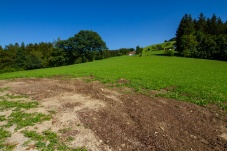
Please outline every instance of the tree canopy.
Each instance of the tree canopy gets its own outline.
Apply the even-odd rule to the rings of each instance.
[[[181,20],[177,30],[176,33],[176,49],[179,53],[181,56],[190,57],[209,59],[212,59],[223,60],[227,61],[227,21],[223,22],[220,17],[217,17],[214,13],[211,18],[207,18],[201,13],[198,18],[199,19],[193,19],[190,14],[185,14]]]
[[[45,42],[37,43],[33,43],[35,44],[30,43],[26,45],[22,42],[21,44],[16,43],[7,45],[3,49],[0,45],[0,73],[21,70],[27,70],[43,68],[60,66],[80,63],[112,57],[122,55],[127,55],[129,51],[134,51],[134,48],[123,48],[116,50],[108,50],[106,44],[98,33],[90,30],[82,30],[73,36],[65,40],[58,39],[52,43],[43,43]]]
[[[97,59],[102,59],[108,57],[104,54],[106,54],[107,48],[106,44],[98,33],[90,30],[81,30],[79,33],[72,37],[70,37],[66,40],[61,40],[59,37],[57,41],[50,43],[46,43],[42,42],[38,44],[37,43],[33,44],[31,43],[25,46],[24,42],[19,45],[18,43],[12,44],[7,45],[4,49],[0,46],[0,68],[1,72],[4,72],[18,70],[26,70],[42,68],[49,67],[54,67],[63,65],[67,65],[76,63],[80,63],[90,61]]]
[[[85,62],[92,61],[96,59],[102,59],[106,57],[104,55],[107,50],[107,48],[106,43],[105,43],[97,32],[94,32],[90,30],[81,30],[79,33],[72,37],[70,37],[66,40],[58,40],[55,45],[57,49],[59,49],[64,52],[61,53],[67,54],[63,57],[67,59],[65,59],[65,64],[69,64]]]

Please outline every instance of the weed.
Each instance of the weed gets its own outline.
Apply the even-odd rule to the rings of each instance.
[[[82,151],[86,151],[86,149],[81,150],[80,148],[72,148],[68,147],[65,143],[61,142],[60,139],[57,134],[49,130],[43,131],[42,134],[38,134],[36,131],[32,131],[24,130],[23,132],[24,136],[29,138],[34,141],[36,141],[35,146],[40,150],[58,150],[65,151],[63,150],[73,151],[77,151],[75,150]]]
[[[0,101],[6,100],[5,99],[5,97],[4,96],[0,96]]]
[[[17,145],[18,144],[12,143],[5,143],[4,146],[4,150],[7,151],[12,151]]]
[[[68,127],[69,128],[60,129],[59,132],[63,134],[70,131],[72,128]]]
[[[11,136],[10,132],[7,131],[0,127],[0,140],[2,140],[6,138]]]
[[[1,148],[5,150],[9,150],[9,145],[8,148],[5,142],[6,138],[10,137],[11,135],[12,134],[8,131],[7,131],[4,129],[0,127],[0,150]]]
[[[17,95],[13,95],[7,94],[6,96],[11,99],[26,98],[24,97],[26,96]]]
[[[48,112],[51,114],[55,114],[58,113],[54,110],[49,110]]]
[[[0,101],[0,111],[2,110],[11,109],[13,108],[17,110],[21,109],[25,109],[36,108],[38,106],[38,102],[28,102],[16,101],[12,101],[2,100],[4,101]]]
[[[43,140],[45,138],[43,136],[39,134],[35,131],[29,131],[25,130],[23,131],[22,131],[24,135],[25,136],[32,139],[32,140],[39,141]]]
[[[14,124],[16,124],[16,129],[20,129],[27,126],[32,126],[36,123],[45,121],[46,120],[50,120],[51,118],[51,116],[50,115],[46,115],[41,113],[27,113],[20,111],[16,111],[18,112],[13,112],[8,118],[8,124],[7,122],[6,127],[9,127],[13,125]]]
[[[0,115],[0,121],[5,121],[6,120],[5,115]]]
[[[90,129],[91,126],[89,125],[84,125],[84,128],[89,129]]]
[[[27,146],[33,141],[30,140],[28,140],[24,142],[23,145],[23,146]]]
[[[73,141],[75,139],[71,136],[70,136],[65,140],[69,141]]]
[[[3,92],[8,90],[10,88],[0,88],[0,92]]]

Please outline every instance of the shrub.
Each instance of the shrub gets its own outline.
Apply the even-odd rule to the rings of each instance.
[[[174,50],[165,50],[164,53],[166,56],[174,56]]]
[[[158,50],[164,50],[164,49],[161,45],[157,45],[156,48]]]

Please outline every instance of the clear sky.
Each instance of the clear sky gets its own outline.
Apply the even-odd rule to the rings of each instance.
[[[184,14],[191,14],[193,18],[197,18],[201,11],[207,17],[211,17],[214,13],[223,20],[227,21],[227,0],[154,0],[74,0],[0,0],[0,45],[4,47],[6,45],[17,42],[20,44],[22,42],[29,43],[52,42],[59,37],[62,39],[66,39],[73,36],[81,30],[92,30],[98,32],[110,49],[127,48],[134,48],[138,45],[142,47],[156,43],[160,43],[175,36],[176,30],[180,21]]]

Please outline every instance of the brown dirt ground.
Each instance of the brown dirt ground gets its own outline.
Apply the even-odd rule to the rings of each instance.
[[[71,136],[75,138],[69,145],[75,147],[85,146],[89,150],[118,150],[129,151],[133,150],[148,151],[167,151],[208,150],[227,150],[227,114],[219,109],[212,107],[202,107],[191,103],[178,101],[172,99],[160,98],[156,98],[138,94],[129,89],[123,88],[111,88],[96,82],[91,82],[87,83],[80,79],[60,79],[62,78],[48,79],[24,79],[4,80],[0,81],[0,87],[10,87],[9,92],[15,94],[22,94],[39,101],[42,106],[35,111],[42,112],[55,111],[56,113],[51,121],[44,122],[35,126],[40,131],[50,128],[57,132],[63,128],[71,128],[60,137],[63,139],[67,136]],[[18,132],[11,136],[21,137]],[[12,140],[17,141],[21,139],[12,138]],[[18,146],[17,149],[23,149]],[[23,144],[18,142],[16,144]]]

